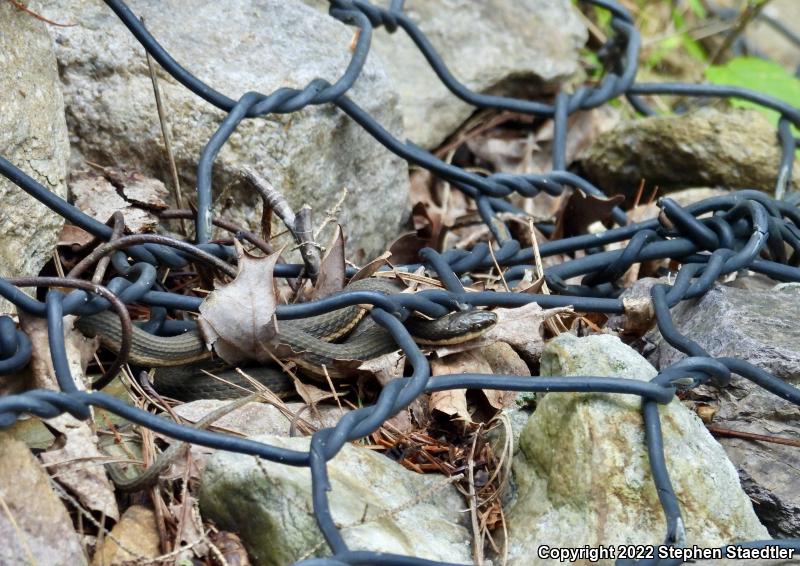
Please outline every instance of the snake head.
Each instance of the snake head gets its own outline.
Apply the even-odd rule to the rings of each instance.
[[[494,312],[483,310],[457,311],[435,320],[412,323],[410,329],[416,341],[423,344],[438,345],[452,345],[468,341],[479,336],[497,323],[497,316]]]

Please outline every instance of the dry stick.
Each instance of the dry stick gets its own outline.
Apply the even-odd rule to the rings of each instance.
[[[473,557],[475,562],[478,566],[482,566],[484,558],[483,553],[483,538],[481,534],[478,517],[478,499],[474,481],[474,457],[478,435],[478,431],[474,434],[470,454],[468,460],[468,482],[469,490],[468,495],[470,502],[470,512],[473,534],[473,540],[474,544],[473,553]]]
[[[324,229],[329,223],[337,220],[349,191],[348,191],[347,187],[343,187],[339,198],[332,208],[328,212],[319,227],[314,233],[314,240],[318,239]]]
[[[249,167],[243,167],[242,172],[244,177],[259,193],[264,201],[264,206],[270,207],[281,219],[290,231],[294,234],[295,220],[295,215],[285,198],[269,181],[261,176],[253,169]]]
[[[551,294],[544,275],[544,270],[533,220],[529,218],[529,228],[535,260],[535,266],[537,278],[543,279],[542,286],[542,293],[546,295]],[[555,321],[549,318],[545,322],[546,325],[557,335],[567,330],[566,326],[560,318],[558,314],[553,317]],[[559,323],[563,329],[557,328]]]
[[[182,209],[183,205],[180,183],[172,146],[172,135],[167,120],[165,106],[161,94],[157,76],[157,70],[154,62],[148,51],[145,50],[146,59],[154,93],[158,116],[173,183],[173,194],[177,208]],[[186,237],[188,233],[184,219],[179,219],[181,234]],[[140,18],[143,25],[145,24],[144,17]]]
[[[749,0],[746,7],[739,16],[735,27],[725,37],[723,42],[710,58],[708,64],[709,66],[717,64],[723,56],[744,31],[747,26],[762,12],[764,8],[771,0],[762,0],[754,3]]]
[[[30,15],[35,18],[45,23],[58,27],[73,27],[78,24],[73,23],[65,24],[56,22],[46,18],[35,12],[31,10],[26,6],[19,0],[9,0],[10,3],[19,10]]]
[[[503,272],[498,263],[490,241],[490,245],[488,246],[490,254],[494,263],[494,265],[498,272],[498,274],[502,282],[506,292],[511,292]]]
[[[236,235],[249,242],[268,255],[274,253],[273,247],[265,240],[253,233],[231,222],[220,218],[216,217],[212,219],[212,224]],[[168,209],[158,212],[159,218],[171,219],[176,218],[191,219],[195,218],[195,214],[192,210],[186,209]]]
[[[306,271],[308,275],[312,280],[316,280],[321,266],[321,246],[314,241],[312,213],[311,207],[307,205],[303,205],[296,215],[294,235],[298,243],[299,248],[304,261]]]
[[[321,262],[320,246],[313,241],[313,233],[310,207],[304,205],[296,215],[283,195],[267,180],[259,175],[256,171],[249,167],[244,167],[241,172],[245,179],[258,191],[262,198],[264,208],[273,210],[283,222],[292,235],[299,248],[304,261],[306,273],[314,280],[318,274]]]
[[[113,226],[112,233],[110,240],[115,240],[123,235],[125,228],[124,216],[121,211],[115,211],[112,215]],[[111,255],[106,255],[99,260],[96,266],[94,274],[91,280],[93,284],[100,284],[104,278],[107,268],[111,260]]]
[[[738,438],[749,440],[760,441],[769,443],[785,445],[795,447],[800,447],[800,440],[777,436],[764,435],[728,429],[712,425],[707,425],[707,429],[714,435],[725,437]]]

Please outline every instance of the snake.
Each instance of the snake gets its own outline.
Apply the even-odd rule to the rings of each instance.
[[[292,361],[314,380],[346,379],[359,364],[399,349],[388,331],[367,317],[368,309],[357,304],[316,316],[293,320],[283,320],[278,323],[278,342],[288,354],[285,359]],[[158,336],[133,326],[129,363],[136,366],[156,368],[154,388],[161,394],[184,401],[206,398],[227,399],[238,398],[252,391],[252,383],[229,365],[214,357],[200,331],[192,330],[176,336]],[[477,337],[497,323],[496,314],[490,311],[474,309],[454,312],[437,319],[410,317],[404,323],[417,343],[424,345],[454,345]],[[106,311],[79,318],[74,325],[89,337],[98,337],[104,347],[114,352],[119,352],[122,333],[120,320],[115,313]],[[269,367],[243,368],[248,376],[279,395],[286,394],[294,390],[293,382],[280,369]],[[349,283],[341,292],[358,291],[373,291],[388,295],[402,291],[404,286],[395,279],[371,277]]]

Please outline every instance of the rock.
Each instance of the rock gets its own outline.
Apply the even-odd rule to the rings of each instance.
[[[542,355],[540,372],[542,376],[569,375],[600,376],[614,376],[646,381],[655,376],[656,372],[648,362],[632,349],[625,345],[616,337],[609,335],[596,335],[580,338],[568,333],[564,333],[548,343]]]
[[[350,251],[362,248],[369,254],[383,251],[385,244],[397,235],[410,207],[407,165],[332,105],[322,105],[289,114],[243,121],[219,155],[214,170],[215,209],[235,221],[258,227],[260,220],[260,201],[238,176],[242,166],[249,164],[281,190],[295,211],[306,202],[315,208],[318,223],[335,204],[346,186],[348,193],[338,220],[347,227]],[[151,32],[174,58],[213,87],[235,98],[252,89],[268,94],[281,87],[301,88],[318,76],[334,82],[348,65],[353,29],[294,0],[241,0],[214,5],[199,0],[137,1],[134,12],[144,17]],[[52,28],[63,84],[70,132],[82,157],[98,163],[137,168],[143,175],[164,179],[170,177],[144,50],[106,5],[90,0],[47,5],[41,12],[56,20],[81,22],[77,27]],[[186,197],[194,199],[195,175],[200,152],[225,116],[161,71],[160,85],[172,131],[174,153]],[[377,57],[372,57],[349,95],[389,131],[402,138],[401,116],[396,95]]]
[[[4,433],[0,433],[0,498],[4,510],[0,515],[0,564],[39,564],[51,566],[71,566],[88,564],[80,540],[74,529],[68,512],[61,500],[52,490],[48,474],[24,444]]]
[[[112,529],[110,533],[116,540],[105,536],[102,547],[96,551],[91,566],[112,566],[126,564],[132,560],[153,558],[160,555],[160,539],[157,527],[155,514],[151,509],[138,505],[133,505],[124,512],[120,520]],[[120,542],[124,548],[120,547],[116,541]],[[128,551],[134,551],[135,555]]]
[[[720,186],[731,189],[756,189],[773,191],[781,156],[776,130],[766,117],[754,110],[728,109],[721,111],[710,108],[704,108],[687,114],[651,117],[625,122],[610,132],[601,136],[583,157],[583,167],[588,178],[609,193],[635,194],[641,180],[645,179],[649,186],[657,185],[664,191],[701,186]],[[799,188],[800,168],[796,163],[793,178],[793,188]]]
[[[465,503],[454,487],[443,478],[415,474],[376,452],[348,444],[327,466],[333,491],[328,492],[333,519],[340,526],[346,543],[353,549],[390,552],[434,560],[462,563],[471,562],[470,534],[463,524]],[[205,519],[213,521],[218,528],[239,533],[255,565],[281,565],[293,563],[301,558],[329,554],[312,515],[310,471],[265,461],[259,462],[255,457],[219,451],[211,458],[202,475],[199,496],[201,513]],[[308,450],[309,439],[260,436],[255,439],[269,444],[297,450]]]
[[[235,410],[219,419],[214,425],[231,432],[245,436],[251,436],[259,434],[269,434],[281,436],[289,436],[293,417],[287,416],[276,407],[270,404],[253,402]],[[316,411],[308,410],[302,410],[307,406],[303,403],[285,403],[286,408],[294,414],[299,414],[301,419],[309,423],[316,428],[334,426],[343,415],[348,411],[332,405],[317,405]],[[174,409],[178,415],[192,422],[196,422],[211,412],[225,405],[230,404],[231,400],[219,400],[207,399],[181,404]]]
[[[419,27],[440,55],[451,72],[463,84],[475,92],[530,98],[545,91],[552,92],[557,84],[578,71],[578,52],[587,40],[587,30],[569,0],[519,0],[515,2],[500,0],[407,0],[404,11]],[[406,134],[415,144],[428,148],[437,146],[474,112],[476,108],[455,97],[435,74],[415,45],[402,29],[390,35],[382,28],[373,35],[373,52],[380,56],[400,95]],[[330,4],[322,0],[303,0],[326,11]],[[390,3],[385,0],[376,3],[387,8]]]
[[[507,514],[509,534],[509,565],[549,564],[534,558],[541,543],[555,548],[627,544],[661,544],[667,527],[651,475],[645,442],[640,398],[634,396],[603,394],[547,393],[524,428],[513,464],[517,495]],[[737,541],[766,538],[768,533],[755,516],[750,502],[740,487],[736,471],[721,448],[698,419],[678,401],[660,409],[666,459],[672,484],[680,501],[688,544],[709,547]],[[542,375],[606,375],[649,381],[656,373],[654,367],[616,337],[601,334],[580,338],[563,333],[549,343],[542,356]],[[603,560],[597,564],[614,564]]]
[[[652,287],[658,284],[662,284],[667,282],[665,278],[644,277],[635,281],[632,285],[623,291],[619,298],[623,300],[626,310],[625,314],[609,316],[605,328],[609,329],[620,334],[632,334],[640,336],[655,324],[655,316],[652,310],[650,300]]]
[[[780,285],[768,290],[759,289],[764,283],[764,278],[757,278],[755,283],[744,284],[748,277],[738,283],[746,288],[723,286],[715,287],[700,299],[682,302],[671,310],[678,331],[695,341],[713,356],[721,357],[728,356],[742,359],[796,385],[800,382],[800,329],[796,323],[800,314],[800,298],[794,285]],[[739,471],[745,490],[752,499],[757,513],[772,535],[778,537],[800,537],[800,458],[795,447],[730,438],[719,438],[720,442]],[[734,376],[730,385],[722,390],[712,386],[706,386],[696,389],[692,398],[717,408],[712,425],[741,432],[800,439],[800,407],[778,397],[745,379]],[[658,367],[666,367],[685,356],[664,342],[656,329],[648,337],[657,346],[650,357]]]
[[[0,91],[3,95],[0,99],[0,154],[60,197],[66,198],[66,179],[69,148],[62,96],[55,57],[44,23],[17,9],[8,1],[0,4]],[[36,276],[49,259],[63,224],[63,219],[4,177],[0,176],[0,277]],[[13,312],[14,306],[0,298],[0,312]]]
[[[159,224],[159,219],[147,208],[166,208],[167,189],[160,180],[143,178],[139,175],[132,187],[131,194],[144,197],[144,201],[136,200],[129,196],[124,185],[119,187],[103,176],[92,172],[80,174],[73,174],[69,187],[74,205],[90,216],[103,223],[107,222],[115,212],[119,211],[124,214],[126,228],[135,233],[154,232]]]

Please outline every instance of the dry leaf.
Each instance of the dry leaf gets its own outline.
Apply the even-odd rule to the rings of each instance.
[[[431,360],[432,375],[463,374],[468,373],[493,374],[499,371],[491,365],[483,351],[487,347],[453,354],[441,359]],[[492,408],[499,410],[514,404],[516,392],[496,390],[481,390]],[[443,411],[433,402],[434,392],[431,404],[432,409]],[[452,402],[451,398],[447,400],[448,404]]]
[[[478,350],[483,357],[488,362],[493,374],[527,376],[531,375],[529,367],[514,349],[507,343],[498,341],[496,343],[484,346]]]
[[[94,238],[94,236],[88,232],[77,226],[69,224],[64,224],[58,239],[57,244],[59,246],[82,246],[91,242]]]
[[[345,261],[344,238],[341,225],[338,225],[334,235],[332,243],[328,246],[328,250],[321,262],[319,274],[312,293],[309,300],[319,300],[339,292],[344,288],[345,278]]]
[[[19,316],[21,329],[31,338],[32,346],[32,354],[30,366],[32,374],[32,388],[40,388],[56,390],[60,390],[56,379],[49,347],[47,323],[45,319],[32,316],[20,311]],[[77,317],[69,315],[63,318],[64,337],[69,368],[76,385],[81,390],[85,389],[85,369],[99,347],[99,342],[97,338],[88,339],[79,331],[74,328],[73,324]]]
[[[237,241],[238,273],[232,282],[218,287],[205,298],[199,309],[198,322],[208,345],[226,362],[233,364],[246,360],[253,360],[263,363],[271,362],[271,340],[278,334],[274,316],[276,305],[273,282],[273,271],[280,252],[261,258],[248,255]]]
[[[293,379],[295,387],[298,394],[308,406],[313,406],[324,400],[335,397],[334,393],[328,390],[324,390],[311,384],[303,382],[297,379]]]
[[[613,208],[620,205],[624,200],[624,195],[616,195],[612,197],[606,198],[586,194],[578,189],[572,193],[565,210],[558,220],[556,231],[562,237],[585,234],[589,226],[598,221],[604,221],[611,217]]]
[[[205,534],[201,518],[198,510],[197,501],[192,495],[187,492],[184,500],[180,503],[173,503],[168,506],[171,514],[175,521],[181,528],[176,538],[178,543],[176,546],[191,546],[191,548],[181,552],[175,562],[177,564],[184,562],[191,563],[193,556],[200,558],[206,555],[209,549],[208,545],[205,541]]]
[[[51,476],[76,496],[81,503],[90,510],[102,513],[117,520],[119,514],[113,488],[107,477],[103,461],[107,458],[99,451],[97,437],[86,422],[79,421],[67,413],[45,421],[50,428],[58,432],[56,445],[40,455]],[[33,378],[33,387],[58,390],[50,353],[46,320],[20,313],[20,321],[22,328],[31,339],[32,347],[31,369]],[[71,325],[75,317],[65,317],[64,328],[66,351],[70,370],[79,390],[85,389],[83,380],[86,364],[97,347],[97,340],[88,340]]]
[[[356,281],[370,277],[376,273],[380,268],[388,263],[388,259],[393,255],[388,251],[382,254],[365,265],[351,278],[351,282]]]
[[[419,262],[418,253],[421,249],[430,245],[430,240],[419,236],[416,231],[403,233],[399,236],[390,244],[389,248],[393,261],[397,265]]]
[[[466,398],[467,389],[453,389],[445,391],[435,392],[431,394],[429,404],[431,411],[438,411],[443,413],[452,417],[456,417],[467,423],[471,423],[472,421],[467,405]]]
[[[464,343],[450,346],[443,346],[435,348],[435,353],[440,357],[481,347],[499,341],[509,344],[526,360],[537,360],[544,347],[543,332],[542,327],[544,322],[551,317],[560,313],[571,312],[571,308],[565,307],[543,310],[536,302],[530,304],[515,308],[497,308],[492,311],[497,315],[498,321],[494,326],[475,339]]]
[[[79,421],[70,415],[66,414],[44,421],[48,427],[60,433],[55,444],[64,446],[44,452],[39,456],[52,477],[75,495],[86,508],[115,520],[120,517],[113,488],[106,474],[104,463],[106,456],[100,452],[97,445],[98,439],[86,422]]]
[[[403,375],[405,355],[398,351],[395,351],[363,362],[358,368],[359,371],[364,372],[373,377],[384,387],[390,381]]]

